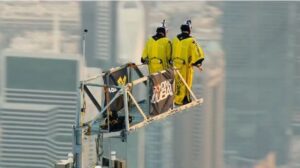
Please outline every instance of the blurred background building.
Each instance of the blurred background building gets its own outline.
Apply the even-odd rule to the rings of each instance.
[[[224,34],[223,43],[226,55],[226,60],[227,64],[226,69],[226,118],[226,151],[236,153],[237,157],[233,159],[237,167],[251,167],[268,155],[273,152],[275,153],[277,165],[287,165],[289,158],[289,152],[291,136],[291,126],[292,104],[299,96],[295,95],[296,87],[292,86],[293,74],[292,65],[297,59],[293,56],[290,45],[294,45],[290,38],[294,38],[290,30],[296,27],[292,26],[296,19],[291,18],[293,11],[289,8],[295,4],[289,3],[245,2],[238,2],[234,3],[226,2],[224,5],[224,16],[223,20]]]
[[[131,1],[116,2],[102,1],[92,1],[88,2],[81,2],[81,9],[82,29],[88,29],[88,34],[86,46],[87,65],[93,67],[100,67],[103,69],[108,69],[115,66],[123,64],[126,62],[134,62],[138,63],[140,59],[140,54],[142,51],[145,34],[144,7],[141,2]]]
[[[72,127],[75,123],[75,119],[78,108],[78,95],[77,91],[79,74],[79,65],[78,58],[67,55],[49,55],[34,53],[26,55],[23,53],[8,52],[10,53],[2,53],[1,70],[1,74],[0,79],[2,83],[1,88],[0,120],[0,168],[15,167],[37,167],[53,168],[55,163],[62,158],[66,158],[67,154],[72,151]]]
[[[0,2],[0,39],[1,56],[0,95],[1,99],[0,108],[0,127],[1,131],[0,142],[0,168],[15,167],[47,167],[52,168],[55,163],[61,158],[65,158],[72,149],[72,126],[74,123],[78,105],[78,97],[77,90],[79,78],[79,57],[75,55],[79,54],[79,34],[80,22],[78,4],[70,2],[62,3],[40,2],[36,1],[28,2]]]
[[[115,2],[103,1],[92,1],[88,2],[80,2],[81,12],[81,33],[84,29],[88,29],[88,35],[86,41],[86,46],[87,66],[88,66],[106,69],[111,67],[116,63],[111,61],[115,59],[116,51],[112,48],[116,47],[116,4]]]
[[[300,33],[297,28],[300,24],[299,16],[300,12],[300,3],[289,3],[288,9],[289,13],[288,25],[289,25],[288,32],[289,30],[288,43],[289,48],[288,57],[289,64],[288,67],[288,73],[292,75],[292,79],[289,84],[290,92],[291,95],[289,100],[292,104],[288,110],[291,112],[292,116],[291,116],[293,132],[289,155],[290,157],[290,161],[288,165],[293,168],[300,167],[300,161],[296,158],[300,158],[300,107],[299,103],[300,95],[300,90],[299,86],[300,82],[300,59],[299,55]]]

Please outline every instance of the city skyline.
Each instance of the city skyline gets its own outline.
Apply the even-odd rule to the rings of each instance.
[[[212,168],[252,168],[263,167],[263,162],[276,162],[276,166],[282,168],[296,168],[300,163],[297,158],[300,154],[299,117],[299,58],[298,54],[299,32],[296,27],[300,24],[299,16],[300,6],[298,2],[213,2],[207,1],[179,2],[157,1],[153,2],[135,1],[85,1],[54,2],[33,1],[29,2],[0,2],[0,48],[2,52],[0,62],[0,142],[0,168],[13,164],[17,158],[13,158],[15,149],[12,143],[17,142],[22,146],[21,139],[28,138],[31,134],[42,135],[33,128],[20,133],[22,123],[26,125],[32,115],[32,120],[38,120],[38,113],[49,113],[60,124],[64,118],[71,127],[77,104],[78,83],[89,76],[98,75],[103,71],[130,62],[140,64],[140,56],[146,40],[154,34],[156,27],[161,25],[162,20],[166,18],[168,37],[172,40],[180,31],[179,26],[188,19],[192,19],[192,35],[203,48],[206,57],[203,65],[204,71],[199,72],[195,69],[193,89],[197,96],[205,98],[203,106],[191,109],[190,112],[176,115],[166,120],[155,123],[129,136],[129,141],[125,143],[117,140],[106,140],[105,155],[115,148],[119,149],[117,155],[120,159],[127,160],[127,166],[142,168],[162,167],[167,168],[195,167]],[[96,161],[94,137],[84,139],[84,166],[94,165]],[[49,161],[37,163],[51,165],[55,159],[65,159],[68,153],[66,148],[58,155],[49,154]],[[85,117],[86,121],[98,113],[89,101],[88,109],[92,111]],[[102,90],[93,89],[99,102],[103,102]],[[146,95],[146,91],[140,88],[136,90],[141,101]],[[83,55],[83,29],[89,30],[85,39],[85,51]],[[39,157],[33,154],[22,159],[32,160]],[[13,128],[10,124],[19,121],[20,127]],[[50,153],[61,144],[57,144],[49,148]],[[22,156],[15,154],[19,159],[18,164],[21,168]],[[20,139],[8,142],[13,136]],[[77,66],[70,65],[73,60]],[[26,111],[29,116],[21,115]],[[57,82],[58,78],[66,82]],[[72,152],[70,144],[67,148]],[[103,83],[100,78],[97,83]],[[47,85],[53,81],[53,85]],[[6,53],[17,53],[12,55]],[[68,108],[72,104],[73,108]]]

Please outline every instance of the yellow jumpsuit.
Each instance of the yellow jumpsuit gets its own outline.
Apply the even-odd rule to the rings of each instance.
[[[172,52],[172,58],[173,66],[178,69],[180,73],[185,80],[187,84],[190,88],[192,87],[193,73],[193,65],[200,64],[204,59],[204,54],[202,49],[196,42],[194,38],[186,34],[181,34],[179,35],[173,39],[172,43],[173,47]],[[176,87],[175,104],[180,105],[191,101],[189,92],[186,87],[180,79],[178,75],[175,75],[175,83]]]
[[[142,58],[142,62],[146,60],[148,60],[148,67],[150,75],[152,73],[153,73],[161,71],[166,69],[169,68],[169,62],[171,58],[171,51],[172,49],[170,40],[166,37],[160,37],[152,36],[147,42],[143,52]]]

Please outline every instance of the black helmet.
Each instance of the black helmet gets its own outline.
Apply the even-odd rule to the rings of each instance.
[[[183,33],[185,31],[190,33],[191,31],[190,26],[186,24],[182,24],[180,28]]]
[[[166,31],[167,33],[166,26],[166,22],[167,21],[163,20],[162,25],[163,26],[157,27],[156,32],[158,34],[164,34],[162,35],[166,36]]]
[[[189,32],[190,33],[192,28],[191,24],[191,20],[187,20],[185,24],[182,24],[180,28],[182,32]]]
[[[165,35],[166,34],[166,30],[165,27],[157,27],[156,32],[156,33],[160,34],[158,33],[163,33]]]

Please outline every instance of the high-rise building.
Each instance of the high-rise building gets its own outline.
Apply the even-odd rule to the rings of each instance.
[[[103,69],[107,69],[129,62],[140,63],[140,56],[142,52],[144,39],[144,28],[145,24],[144,13],[144,8],[141,2],[124,1],[120,2],[99,1],[97,2],[81,2],[82,29],[88,29],[88,35],[86,41],[87,66],[100,67]]]
[[[289,128],[289,88],[287,83],[292,75],[288,71],[288,25],[289,16],[288,3],[272,2],[226,2],[223,6],[224,11],[223,24],[224,36],[223,45],[225,50],[226,60],[226,120],[226,150],[235,152],[240,159],[233,161],[241,165],[237,167],[253,164],[251,160],[256,161],[264,158],[271,152],[276,152],[277,164],[284,164],[287,160],[287,154],[289,143],[289,136],[287,135]]]
[[[157,167],[172,168],[174,167],[173,162],[173,153],[174,151],[172,150],[173,144],[173,135],[172,120],[168,119],[152,123],[145,128],[145,166],[146,168]]]
[[[289,48],[288,53],[288,57],[287,59],[289,64],[288,69],[288,73],[292,75],[292,79],[288,83],[289,88],[291,88],[290,95],[288,101],[292,104],[289,107],[289,111],[291,111],[292,129],[293,134],[290,147],[289,157],[290,161],[289,166],[292,168],[296,168],[300,166],[300,162],[298,158],[300,157],[300,145],[299,141],[300,135],[300,107],[299,103],[300,99],[300,68],[299,70],[300,64],[300,52],[299,48],[300,42],[300,33],[298,29],[300,22],[299,18],[300,14],[300,4],[297,2],[289,2],[289,13],[288,26],[289,24],[288,31],[289,31],[288,44]]]
[[[116,55],[117,60],[116,61],[117,64],[123,64],[127,62],[133,62],[140,65],[140,58],[142,54],[144,45],[145,31],[145,10],[144,6],[142,2],[134,1],[125,1],[117,3],[117,27],[116,36],[117,44],[114,49],[117,50]]]
[[[292,113],[292,121],[294,129],[294,132],[298,134],[300,133],[300,106],[298,102],[299,102],[300,94],[300,68],[299,70],[300,64],[300,55],[299,57],[300,49],[299,51],[298,47],[300,44],[300,33],[298,29],[296,28],[300,25],[300,21],[298,17],[300,16],[300,4],[298,3],[290,3],[289,6],[290,11],[289,26],[289,48],[289,55],[290,71],[293,75],[293,81],[292,79],[293,83],[292,82],[291,87],[295,89],[295,91],[291,93],[295,95],[291,96],[293,97],[292,102],[292,108],[293,106]]]
[[[78,101],[79,71],[78,58],[67,55],[55,55],[15,53],[8,52],[2,57],[1,66],[1,96],[2,100],[0,106],[0,127],[1,131],[0,142],[0,168],[6,168],[10,167],[19,168],[37,167],[52,168],[57,161],[67,157],[68,153],[72,152],[73,131],[72,127],[75,123],[76,113],[78,110]]]
[[[89,31],[86,40],[86,58],[87,66],[92,67],[100,67],[103,69],[107,69],[112,67],[115,63],[115,58],[116,50],[115,52],[116,42],[116,2],[104,1],[82,1],[81,4],[81,24],[82,33],[85,28]]]

